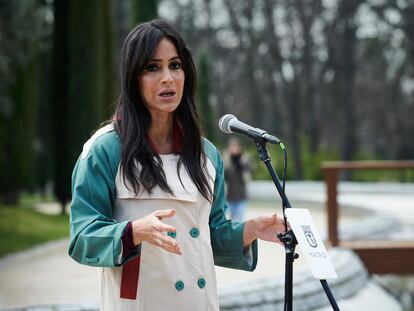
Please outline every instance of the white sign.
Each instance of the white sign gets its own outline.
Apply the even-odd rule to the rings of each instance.
[[[285,211],[287,217],[298,242],[300,248],[305,257],[314,277],[318,279],[328,279],[337,278],[337,275],[333,267],[325,247],[319,235],[311,217],[309,210],[305,209],[291,208],[287,208]]]

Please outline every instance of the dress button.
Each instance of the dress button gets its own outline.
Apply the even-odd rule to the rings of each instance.
[[[184,289],[184,282],[182,281],[177,281],[175,284],[175,286],[176,290],[180,291]]]
[[[199,278],[197,283],[198,283],[199,288],[204,288],[206,284],[206,282],[204,278]]]
[[[177,234],[175,233],[177,232],[167,232],[167,235],[173,238],[175,238]]]
[[[199,229],[198,229],[194,227],[194,228],[191,229],[190,232],[191,237],[196,238],[199,236]]]

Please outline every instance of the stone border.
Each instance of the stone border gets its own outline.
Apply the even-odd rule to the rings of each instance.
[[[284,300],[284,275],[276,278],[264,278],[239,284],[237,286],[231,285],[219,289],[220,310],[236,310],[240,311],[245,310],[283,310]],[[334,295],[337,300],[351,297],[358,293],[368,283],[368,275],[366,270],[362,263],[356,254],[348,250],[336,248],[330,251],[330,255],[335,269],[338,273],[338,279],[330,280],[329,285]],[[319,281],[310,274],[307,269],[302,269],[294,273],[293,291],[293,303],[296,311],[307,311],[329,305],[329,302]]]

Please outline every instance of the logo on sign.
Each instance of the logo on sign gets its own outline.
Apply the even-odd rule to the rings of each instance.
[[[313,234],[310,226],[301,226],[307,240],[309,245],[314,248],[318,247],[317,246],[317,243],[315,238]]]

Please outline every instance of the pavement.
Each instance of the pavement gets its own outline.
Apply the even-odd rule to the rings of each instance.
[[[0,261],[0,309],[5,308],[49,304],[73,304],[90,305],[99,300],[100,288],[100,268],[91,267],[78,264],[67,255],[68,239],[64,239],[45,244],[7,257]],[[270,243],[260,241],[259,248],[260,261],[258,267],[254,273],[217,267],[218,286],[224,285],[271,275],[278,275],[283,272],[284,252],[280,246]],[[248,216],[253,217],[258,215],[271,213],[270,208],[257,207],[249,210]],[[302,262],[297,266],[303,266]]]
[[[73,261],[67,254],[68,239],[64,239],[45,244],[19,253],[10,255],[0,259],[0,309],[28,306],[37,306],[25,310],[67,310],[78,311],[96,308],[99,299],[100,269],[81,265]],[[339,187],[339,195],[338,200],[341,207],[341,222],[352,224],[374,213],[388,214],[397,217],[403,224],[414,225],[414,184],[393,184],[341,183]],[[284,250],[279,246],[271,243],[259,241],[259,260],[257,268],[254,273],[216,267],[218,288],[231,284],[271,276],[280,276],[284,269]],[[310,209],[314,221],[321,232],[326,232],[326,217],[324,209],[324,202],[326,198],[324,184],[319,182],[288,182],[286,190],[289,199],[293,207],[302,207]],[[248,186],[252,201],[248,210],[248,218],[264,214],[281,213],[280,202],[275,193],[274,185],[268,182],[253,182]],[[52,204],[41,204],[38,208],[44,212],[53,212],[57,207]],[[306,268],[305,260],[297,260],[294,268]],[[47,309],[46,305],[58,304],[57,309]]]

